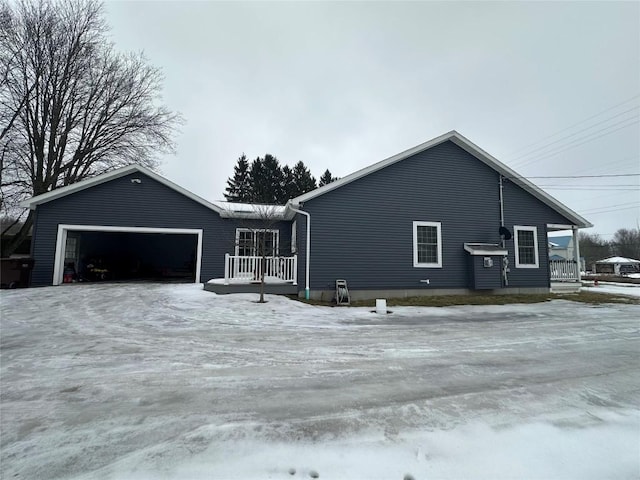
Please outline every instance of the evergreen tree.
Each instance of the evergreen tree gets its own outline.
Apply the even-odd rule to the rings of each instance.
[[[284,195],[283,190],[283,173],[277,158],[267,153],[264,158],[258,157],[252,164],[251,170],[252,198],[252,202],[264,204],[282,204]]]
[[[336,177],[332,177],[331,172],[327,169],[320,178],[319,185],[321,187],[330,183],[331,183],[339,178]]]
[[[251,186],[251,173],[248,161],[244,152],[241,157],[238,158],[237,164],[234,168],[234,175],[227,180],[227,186],[225,192],[225,197],[227,201],[232,202],[246,203],[251,202],[252,195]]]
[[[286,201],[297,196],[297,191],[296,186],[294,180],[294,172],[289,166],[286,165],[282,167],[283,177],[282,191],[284,196],[282,203],[286,203]]]
[[[291,190],[292,195],[288,198],[294,198],[315,189],[316,187],[316,181],[309,170],[301,160],[293,167],[292,174],[293,186]]]

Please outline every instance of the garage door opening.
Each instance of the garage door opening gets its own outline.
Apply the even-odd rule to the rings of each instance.
[[[54,284],[74,282],[125,281],[199,282],[201,251],[201,230],[151,229],[132,227],[127,228],[109,227],[65,226],[61,225],[59,229],[54,276]]]

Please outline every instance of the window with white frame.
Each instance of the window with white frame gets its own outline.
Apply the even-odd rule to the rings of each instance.
[[[279,230],[257,229],[246,229],[238,228],[236,231],[236,239],[235,256],[262,256],[263,254],[268,257],[278,256],[279,240]]]
[[[514,226],[515,260],[516,268],[539,268],[538,244],[537,239],[537,227],[533,226]]]
[[[413,221],[413,253],[414,267],[435,268],[442,268],[442,247],[441,222],[433,222]]]

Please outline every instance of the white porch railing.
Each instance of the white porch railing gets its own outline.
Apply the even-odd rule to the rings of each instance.
[[[235,283],[239,282],[244,283],[257,282],[261,281],[263,258],[259,256],[233,256],[225,253],[225,271],[224,284]],[[264,259],[265,271],[265,282],[287,283],[290,282],[294,285],[297,285],[297,255],[290,257],[267,257]]]
[[[579,276],[578,266],[576,262],[572,260],[549,260],[551,281],[578,281],[580,277]]]

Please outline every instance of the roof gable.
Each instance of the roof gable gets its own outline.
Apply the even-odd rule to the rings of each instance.
[[[22,202],[19,206],[34,210],[37,206],[74,193],[117,179],[133,173],[138,172],[143,174],[163,185],[220,214],[222,210],[219,207],[161,176],[145,167],[134,164],[93,177],[81,181],[31,198]]]
[[[555,247],[560,248],[568,248],[568,247],[572,240],[572,236],[558,236],[556,237],[550,237],[549,239],[549,243],[553,243]]]
[[[357,171],[336,181],[290,200],[287,204],[293,207],[298,207],[305,202],[323,195],[352,182],[445,142],[450,141],[517,185],[554,210],[573,222],[577,226],[584,228],[594,226],[581,216],[508,167],[454,130],[443,135]]]

